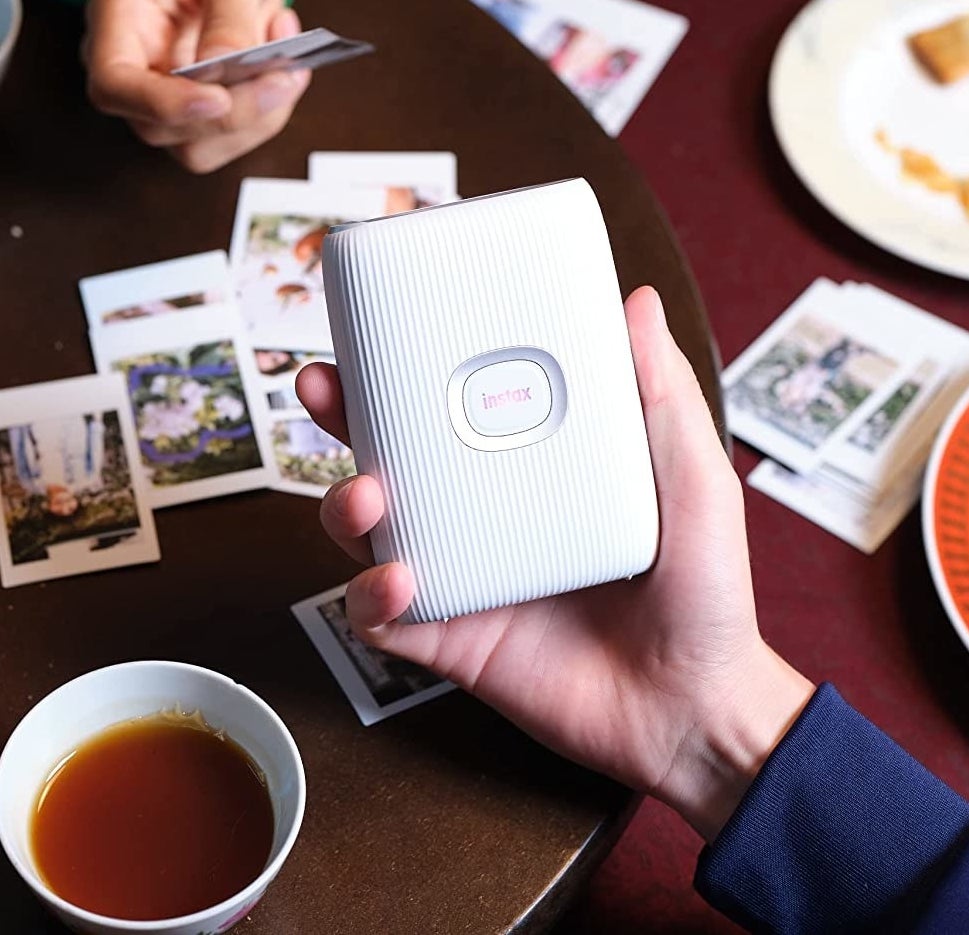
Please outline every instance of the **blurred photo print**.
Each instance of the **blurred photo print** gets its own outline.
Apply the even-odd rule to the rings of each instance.
[[[282,491],[321,498],[333,484],[356,473],[352,452],[347,446],[321,429],[310,419],[304,415],[294,418],[281,419],[272,423],[271,434],[275,465],[278,475],[271,487]]]
[[[309,158],[309,180],[320,187],[339,189],[361,189],[383,192],[383,214],[390,215],[457,200],[457,162],[455,154],[450,152],[313,152]]]
[[[230,279],[227,253],[223,249],[145,265],[129,269],[86,277],[80,281],[79,287],[89,327],[92,331],[109,326],[114,326],[136,319],[199,310],[231,301],[235,290]]]
[[[804,474],[818,467],[835,447],[849,438],[883,407],[897,408],[890,400],[902,377],[914,371],[920,361],[913,357],[914,346],[907,331],[890,327],[871,328],[865,319],[840,313],[842,299],[832,282],[820,278],[724,370],[722,379],[729,430],[793,471]]]
[[[158,550],[153,521],[137,473],[133,474],[134,434],[121,379],[93,377],[0,392],[0,505],[3,515],[3,539],[0,551],[0,570],[5,587],[106,568],[157,560]],[[90,408],[76,402],[69,393],[58,399],[48,388],[67,384],[94,403]],[[12,394],[29,403],[22,408],[9,404]],[[65,405],[79,409],[57,412],[50,408]],[[8,421],[17,409],[17,421]],[[36,405],[29,405],[31,392]]]
[[[688,30],[688,21],[680,15],[643,3],[626,0],[599,0],[595,4],[584,0],[472,0],[514,35],[552,70],[583,104],[610,135],[617,137]]]
[[[332,226],[382,215],[386,199],[382,190],[326,189],[304,180],[245,179],[241,187],[232,237],[230,262],[238,293],[239,306],[254,347],[285,346],[287,337],[311,336],[313,346],[331,348],[332,344],[326,312],[322,275],[323,242]]]

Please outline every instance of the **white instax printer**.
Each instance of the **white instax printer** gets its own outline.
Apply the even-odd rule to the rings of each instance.
[[[324,241],[325,294],[357,469],[375,477],[383,489],[387,513],[370,535],[376,562],[401,561],[416,579],[416,597],[401,620],[415,623],[452,617],[565,592],[644,572],[654,561],[658,543],[658,511],[647,438],[616,273],[604,221],[593,191],[585,180],[573,179],[334,228]]]

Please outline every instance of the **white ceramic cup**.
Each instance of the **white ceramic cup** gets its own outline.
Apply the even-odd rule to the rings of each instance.
[[[0,82],[2,80],[12,55],[14,46],[19,33],[22,15],[21,6],[21,0],[0,0]]]
[[[175,662],[147,661],[125,663],[93,671],[61,686],[38,703],[17,726],[0,755],[0,844],[18,872],[53,913],[71,928],[86,935],[119,935],[136,932],[157,935],[212,935],[226,931],[253,908],[278,873],[297,837],[305,807],[305,776],[298,749],[286,726],[268,705],[248,689],[211,670]],[[59,897],[46,886],[35,869],[30,846],[31,816],[39,791],[57,762],[84,740],[113,724],[175,707],[187,712],[198,710],[212,727],[222,729],[256,761],[265,775],[273,809],[275,828],[270,856],[262,873],[244,889],[217,905],[189,915],[157,921],[127,921],[86,911]]]

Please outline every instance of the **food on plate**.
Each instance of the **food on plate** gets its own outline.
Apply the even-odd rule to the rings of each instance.
[[[875,134],[876,142],[888,152],[899,157],[902,174],[907,179],[922,185],[935,192],[955,195],[969,219],[969,177],[961,178],[948,172],[930,155],[910,147],[897,147],[893,145],[884,129],[878,129]]]
[[[935,80],[943,84],[949,84],[969,75],[969,13],[955,18],[937,27],[908,36],[908,44],[916,58]]]

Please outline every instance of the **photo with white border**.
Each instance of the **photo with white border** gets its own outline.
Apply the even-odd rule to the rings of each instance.
[[[384,198],[382,190],[339,190],[323,188],[306,180],[245,179],[241,185],[230,250],[230,265],[236,284],[240,309],[254,347],[280,347],[312,335],[313,346],[333,349],[323,288],[322,271],[323,240],[331,227],[341,223],[368,219],[383,215]]]
[[[291,609],[352,705],[363,725],[368,726],[453,690],[456,686],[415,664],[368,646],[354,636],[347,620],[345,598],[346,584],[294,604]]]
[[[911,334],[905,329],[875,328],[862,316],[852,314],[838,288],[830,280],[818,280],[722,372],[722,383],[729,431],[798,473],[807,473],[823,462],[826,450],[848,436],[874,412],[897,384],[898,377],[916,364]]]
[[[0,391],[0,511],[4,517],[0,536],[0,578],[6,587],[160,560],[160,552],[146,486],[139,468],[139,457],[134,426],[122,376],[115,374],[75,378],[14,388]]]
[[[235,306],[213,307],[203,316],[173,319],[169,315],[90,333],[98,372],[121,371],[125,377],[130,407],[134,415],[142,469],[149,482],[150,503],[154,509],[268,486],[272,478],[265,395],[258,392],[258,375]]]
[[[97,329],[147,317],[192,311],[212,305],[232,303],[235,289],[230,278],[227,254],[223,249],[83,278],[79,285],[89,329]]]
[[[513,0],[473,0],[543,60],[594,116],[604,130],[612,136],[618,136],[688,31],[689,21],[681,15],[647,4],[625,0]]]
[[[389,215],[457,200],[457,161],[454,153],[446,152],[315,152],[310,154],[308,168],[310,181],[322,187],[377,190],[384,193],[383,213]]]

